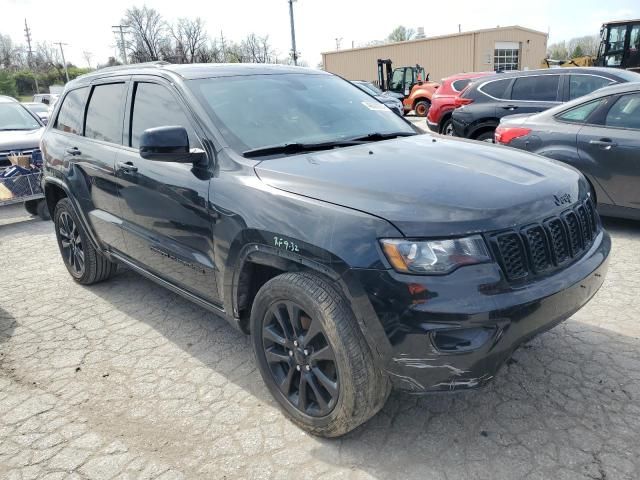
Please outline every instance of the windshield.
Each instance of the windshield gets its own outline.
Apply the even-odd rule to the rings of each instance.
[[[25,106],[31,111],[37,113],[47,113],[49,108],[46,104],[40,103],[33,103],[31,104],[26,104]]]
[[[364,136],[373,133],[384,134],[397,133],[416,133],[412,127],[389,109],[350,83],[338,77],[326,74],[269,74],[192,80],[187,83],[205,107],[214,122],[232,148],[239,152],[268,146],[295,143],[310,143],[329,142]]]
[[[13,130],[31,130],[41,128],[41,124],[23,107],[17,103],[4,103],[0,105],[0,131]]]
[[[383,92],[373,84],[366,82],[354,82],[355,84],[366,92],[372,95],[377,96],[383,95]]]

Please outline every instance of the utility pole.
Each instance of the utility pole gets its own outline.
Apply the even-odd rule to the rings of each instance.
[[[120,38],[120,40],[121,52],[124,64],[128,64],[126,53],[126,49],[124,39],[124,30],[122,30],[128,26],[125,25],[115,25],[111,27],[119,30]],[[114,31],[113,33],[118,33]]]
[[[31,32],[28,26],[26,18],[25,19],[25,36],[27,41],[28,47],[28,63],[30,68],[33,68],[33,53],[31,45]],[[40,93],[39,88],[37,76],[37,73],[34,68],[34,76],[36,91],[36,93]]]
[[[58,45],[60,49],[65,73],[67,83],[70,81],[69,78],[67,66],[66,61],[64,56],[63,45],[68,45],[68,44],[61,42],[55,42],[53,43]]]
[[[297,52],[295,36],[294,16],[293,9],[293,2],[297,0],[288,0],[289,6],[290,21],[291,31],[292,55],[293,63],[297,66],[298,53]]]

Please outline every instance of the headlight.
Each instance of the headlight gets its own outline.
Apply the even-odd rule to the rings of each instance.
[[[435,274],[443,274],[448,273],[461,266],[490,262],[491,258],[486,245],[481,236],[476,235],[468,237],[453,239],[433,240],[423,241],[399,239],[384,239],[380,240],[384,253],[395,270],[402,273]]]

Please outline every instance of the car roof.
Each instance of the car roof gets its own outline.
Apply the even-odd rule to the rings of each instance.
[[[13,98],[8,96],[0,95],[0,103],[20,103],[15,99]]]
[[[145,75],[178,76],[185,80],[222,77],[279,74],[302,74],[317,75],[321,74],[328,75],[326,72],[309,68],[275,64],[261,64],[239,63],[224,64],[220,63],[184,64],[174,64],[160,61],[137,64],[108,67],[80,76],[71,83],[75,85],[86,84],[98,78],[120,75]]]
[[[564,75],[573,74],[589,74],[605,76],[609,78],[618,79],[622,79],[626,81],[633,81],[632,79],[637,76],[637,81],[640,81],[640,74],[626,70],[608,67],[564,67],[562,68],[540,69],[521,71],[517,71],[498,73],[488,77],[480,77],[473,83],[476,85],[482,84],[488,81],[503,79],[509,79],[519,77],[560,74]]]

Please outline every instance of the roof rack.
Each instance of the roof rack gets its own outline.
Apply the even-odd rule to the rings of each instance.
[[[84,78],[96,74],[101,74],[106,72],[110,72],[128,69],[135,68],[149,68],[166,65],[170,65],[170,62],[164,61],[151,61],[140,63],[119,65],[108,67],[101,68],[96,70],[77,77],[78,78]]]

